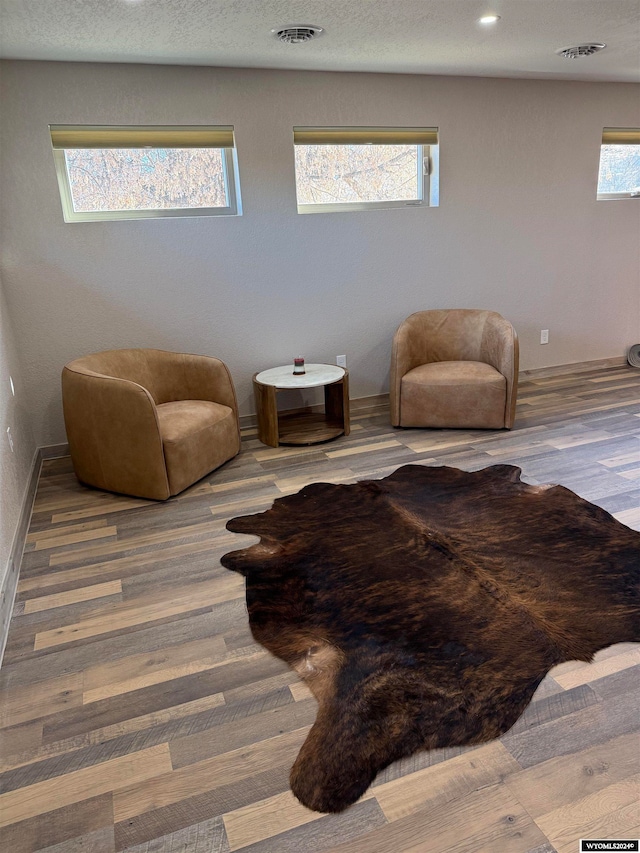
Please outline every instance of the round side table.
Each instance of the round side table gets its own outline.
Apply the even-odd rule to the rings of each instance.
[[[258,437],[263,443],[276,448],[281,444],[294,445],[310,445],[331,440],[341,435],[348,435],[350,431],[349,410],[348,371],[340,367],[323,364],[305,364],[305,374],[293,374],[293,365],[288,365],[269,369],[253,375],[253,384],[258,423]],[[277,394],[278,390],[305,389],[323,386],[325,402],[324,412],[307,412],[280,414],[277,407]]]

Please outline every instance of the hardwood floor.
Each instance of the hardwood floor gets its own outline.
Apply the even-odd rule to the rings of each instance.
[[[629,526],[640,530],[640,372],[628,366],[521,382],[516,427],[510,432],[391,429],[386,414],[353,416],[351,436],[316,447],[268,448],[247,430],[241,455],[178,497],[160,504],[91,490],[77,484],[68,458],[45,462],[40,480],[0,682],[0,849],[9,853],[115,853],[310,853],[329,850],[354,853],[578,853],[578,838],[637,838],[639,831],[640,754],[638,686],[640,646],[628,644],[605,648],[591,665],[569,662],[551,671],[519,722],[501,739],[475,748],[426,751],[389,767],[359,802],[341,815],[319,815],[303,808],[288,790],[288,771],[315,717],[316,703],[296,675],[254,643],[247,626],[242,578],[220,567],[219,556],[245,542],[224,529],[228,517],[266,510],[274,499],[314,481],[346,482],[384,476],[403,464],[451,465],[470,470],[501,462],[521,465],[525,482],[559,482],[606,509]]]

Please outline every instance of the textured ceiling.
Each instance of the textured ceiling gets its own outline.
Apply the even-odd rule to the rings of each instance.
[[[63,0],[0,0],[0,55],[4,58],[331,70],[611,81],[640,81],[640,0]],[[270,30],[293,24],[315,24],[324,28],[325,34],[305,45],[286,45],[277,41]],[[591,57],[567,60],[554,54],[558,48],[594,41],[607,43],[607,48]],[[482,27],[476,20],[489,11],[503,16],[493,27]]]

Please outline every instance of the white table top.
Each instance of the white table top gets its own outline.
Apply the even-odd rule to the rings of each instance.
[[[262,371],[256,375],[255,379],[259,384],[274,386],[281,389],[307,388],[326,385],[339,380],[345,375],[345,370],[341,367],[325,364],[305,364],[305,374],[293,374],[293,362],[289,365],[281,366]]]

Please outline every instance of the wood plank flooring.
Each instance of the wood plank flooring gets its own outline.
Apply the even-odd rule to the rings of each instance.
[[[313,447],[269,448],[257,441],[255,430],[246,430],[241,455],[173,500],[157,503],[99,492],[78,485],[67,458],[45,462],[40,480],[0,682],[0,850],[13,853],[233,853],[578,853],[578,838],[636,838],[640,827],[639,647],[629,643],[604,649],[590,665],[570,661],[549,673],[524,715],[503,738],[481,746],[423,752],[388,767],[359,802],[341,815],[319,815],[300,806],[288,789],[288,771],[317,713],[315,701],[297,676],[253,642],[247,624],[242,578],[220,567],[219,556],[246,541],[224,530],[228,517],[266,510],[275,499],[314,481],[347,482],[384,476],[403,464],[452,465],[471,471],[497,462],[520,465],[527,483],[561,483],[640,530],[640,371],[623,366],[521,382],[516,425],[513,431],[393,430],[385,414],[354,416],[351,436]]]

